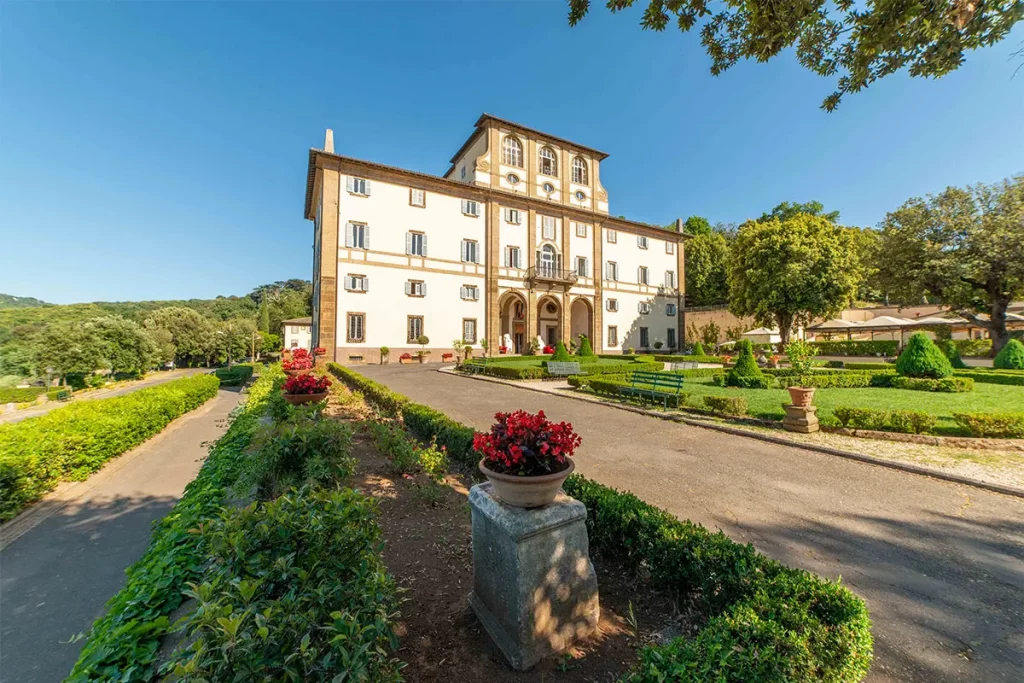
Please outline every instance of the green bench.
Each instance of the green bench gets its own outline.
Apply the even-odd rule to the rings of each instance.
[[[684,381],[684,376],[678,374],[661,372],[637,371],[632,374],[630,387],[623,386],[618,389],[619,393],[628,396],[635,396],[641,399],[662,400],[666,409],[669,407],[669,400],[673,398],[675,407],[679,407]]]
[[[460,366],[460,370],[469,374],[480,374],[484,372],[486,368],[486,362],[482,359],[469,359]]]
[[[547,361],[547,371],[548,375],[558,377],[566,377],[572,375],[581,375],[581,367],[579,362],[565,362]]]
[[[54,399],[58,401],[67,401],[71,399],[72,391],[66,389],[62,389],[55,392],[50,392]]]

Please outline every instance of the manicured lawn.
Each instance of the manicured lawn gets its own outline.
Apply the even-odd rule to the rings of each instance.
[[[488,365],[499,367],[510,367],[521,368],[533,366],[540,367],[542,362],[549,359],[551,356],[537,356],[533,357],[516,357],[508,359],[493,359],[488,361]],[[588,361],[587,364],[610,365],[619,364],[632,365],[634,361],[606,358],[599,358],[595,361]],[[573,357],[572,361],[576,362],[580,359]],[[659,370],[662,364],[658,364]]]

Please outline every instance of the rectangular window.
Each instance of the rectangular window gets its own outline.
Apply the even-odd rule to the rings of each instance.
[[[463,300],[468,300],[475,301],[479,300],[479,288],[475,285],[465,285],[460,288],[460,295]]]
[[[617,232],[611,228],[606,231],[606,241],[609,243],[617,243]]]
[[[365,196],[370,196],[371,182],[366,179],[349,176],[347,178],[347,191],[354,194]]]
[[[669,254],[674,254],[675,252],[675,243],[671,242],[666,242],[666,253]]]
[[[638,269],[638,281],[640,284],[647,285],[649,284],[649,274],[647,266],[640,266]]]
[[[578,276],[583,277],[589,277],[588,263],[588,259],[586,257],[578,256],[576,258],[576,272]]]
[[[361,342],[365,341],[365,314],[361,313],[347,313],[347,342]]]
[[[406,254],[424,257],[427,255],[427,239],[425,234],[416,232],[408,232],[406,238]]]
[[[587,237],[587,225],[582,223],[575,223],[575,232],[577,237],[581,237],[583,238]]]
[[[476,326],[477,323],[476,319],[463,319],[463,341],[466,343],[476,343],[477,339]]]
[[[418,207],[425,207],[426,192],[422,189],[410,188],[410,205]]]
[[[466,176],[466,167],[462,166],[460,171],[461,175],[461,179],[465,180]]]
[[[611,312],[615,312],[619,310],[618,299],[606,299],[606,309]]]
[[[477,241],[469,240],[462,240],[462,262],[479,263],[479,245]]]
[[[421,297],[425,296],[426,292],[425,282],[416,280],[406,280],[405,293],[409,296]]]
[[[555,218],[548,216],[542,216],[542,235],[543,239],[554,240],[555,238]]]
[[[665,276],[664,285],[666,288],[673,289],[676,287],[675,276],[675,271],[670,270],[665,272]]]
[[[607,344],[610,348],[618,345],[617,326],[608,326],[607,331]]]
[[[365,249],[369,249],[369,226],[361,223],[347,223],[345,234],[345,246],[348,248]]]
[[[638,306],[639,313],[644,314],[649,314],[651,311],[651,306],[649,302],[640,302]]]
[[[618,281],[618,272],[617,263],[609,261],[606,265],[606,280],[613,281]]]
[[[364,275],[356,275],[350,274],[345,276],[345,289],[349,291],[362,292],[368,291],[368,277]]]
[[[668,303],[666,306],[666,315],[671,316],[675,316],[677,313],[677,305],[674,303]]]
[[[504,208],[505,219],[507,223],[517,225],[521,224],[521,213],[518,209],[508,208]]]
[[[667,344],[668,348],[673,349],[676,347],[676,328],[667,328]]]
[[[648,249],[648,238],[642,235],[638,235],[637,240],[639,248],[644,249]]]
[[[521,255],[520,248],[510,246],[505,248],[505,266],[511,268],[516,268],[518,269],[522,267],[521,262]]]
[[[479,205],[477,201],[462,199],[462,214],[470,216],[479,216]]]
[[[414,343],[421,337],[424,336],[424,320],[423,316],[408,316],[407,320],[408,336],[408,341]]]
[[[640,337],[640,346],[646,348],[650,346],[649,339],[649,329],[646,327],[639,327]]]

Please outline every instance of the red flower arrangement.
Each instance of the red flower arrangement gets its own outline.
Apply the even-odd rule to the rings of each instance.
[[[473,446],[483,457],[488,468],[496,472],[520,476],[536,476],[556,473],[568,467],[567,457],[572,455],[581,443],[581,437],[574,432],[571,424],[566,422],[554,423],[546,419],[543,411],[533,414],[520,410],[510,413],[497,413],[495,417],[497,421],[488,433],[477,432],[474,436]]]
[[[324,347],[319,347],[319,346],[313,349],[313,355],[316,356],[323,355],[327,352],[326,351]]]
[[[406,352],[406,353],[401,354],[400,359],[401,360],[411,360],[412,356],[410,353]]]
[[[448,362],[454,357],[452,353],[443,353],[442,356],[442,361],[444,362]]]
[[[296,376],[290,377],[285,383],[283,387],[285,393],[290,394],[308,395],[309,394],[319,394],[327,392],[332,383],[327,377],[320,377],[310,374]]]
[[[552,354],[556,351],[554,347],[549,345],[545,345],[543,348],[542,352],[545,354]]]
[[[310,370],[313,366],[313,358],[307,350],[302,348],[297,348],[292,351],[292,356],[291,360],[286,360],[281,363],[284,370]]]

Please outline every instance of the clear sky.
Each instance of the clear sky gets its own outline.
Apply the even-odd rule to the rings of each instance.
[[[954,185],[995,181],[1024,171],[1024,71],[1011,79],[1017,63],[1009,54],[1024,43],[1024,25],[998,46],[971,53],[962,69],[936,82],[893,76],[848,99],[831,115],[817,108],[833,84],[804,71],[789,54],[765,64],[745,63],[714,79],[696,34],[642,32],[637,10],[613,17],[599,1],[581,26],[568,28],[565,3],[553,2],[341,3],[0,3],[0,292],[57,302],[203,297],[244,293],[263,282],[311,275],[312,226],[301,216],[308,148],[323,144],[324,128],[333,128],[338,153],[440,175],[482,111],[489,112],[609,152],[601,173],[613,214],[659,224],[698,213],[713,221],[740,222],[784,201],[820,200],[849,224],[873,225],[906,199]]]

